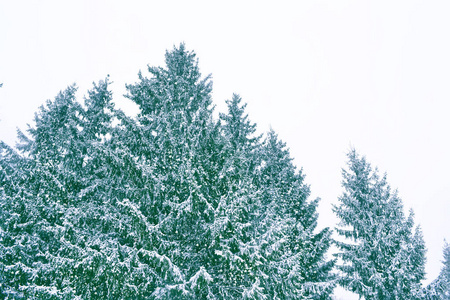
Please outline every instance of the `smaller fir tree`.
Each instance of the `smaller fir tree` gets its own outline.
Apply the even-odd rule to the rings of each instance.
[[[298,171],[292,162],[293,160],[285,143],[280,140],[275,132],[271,130],[264,141],[259,153],[261,161],[257,174],[257,182],[261,195],[260,206],[255,223],[256,230],[256,243],[261,255],[262,264],[260,269],[262,286],[266,289],[269,299],[330,299],[335,285],[335,280],[331,271],[336,261],[326,259],[326,254],[331,244],[331,232],[328,227],[317,231],[317,208],[319,199],[309,200],[310,194],[310,188],[304,181],[305,177],[302,170]]]
[[[450,299],[450,244],[446,243],[443,250],[444,261],[443,259],[443,266],[440,273],[436,279],[431,282],[428,286],[423,289],[421,299],[425,300],[446,299]]]
[[[348,170],[342,170],[344,191],[339,200],[339,204],[332,208],[340,220],[340,227],[335,230],[346,241],[335,241],[341,251],[337,255],[344,263],[337,268],[341,271],[340,284],[345,288],[367,299],[416,299],[420,290],[420,282],[424,277],[425,247],[420,227],[413,231],[414,223],[412,211],[407,219],[404,215],[402,202],[396,191],[392,191],[386,180],[386,175],[380,178],[377,169],[373,170],[371,166],[364,157],[360,157],[354,149],[348,153]]]

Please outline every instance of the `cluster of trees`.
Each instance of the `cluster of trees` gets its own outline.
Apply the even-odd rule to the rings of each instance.
[[[304,174],[294,166],[288,149],[273,130],[263,136],[256,134],[256,125],[249,120],[240,96],[234,95],[227,103],[228,111],[214,120],[211,95],[212,85],[210,78],[201,76],[195,54],[181,45],[166,53],[166,67],[149,67],[150,78],[139,73],[138,83],[127,85],[128,98],[140,107],[138,117],[129,117],[114,106],[108,78],[95,84],[81,104],[75,99],[76,87],[70,86],[41,108],[35,116],[35,125],[25,133],[18,131],[18,143],[15,148],[0,142],[0,298],[11,299],[317,299],[329,299],[338,284],[368,299],[444,299],[449,294],[450,248],[445,249],[445,266],[440,277],[425,289],[419,282],[424,278],[425,248],[420,228],[414,228],[413,214],[403,215],[402,201],[375,169],[353,150],[349,154],[348,169],[343,171],[344,192],[333,210],[342,221],[336,232],[346,239],[333,240],[331,229],[317,229],[317,199],[310,199],[310,188],[304,181]],[[336,258],[328,259],[326,255],[333,242],[341,249]]]

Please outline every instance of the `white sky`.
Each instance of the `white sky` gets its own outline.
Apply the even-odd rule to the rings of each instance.
[[[163,65],[165,50],[183,41],[198,54],[202,74],[212,73],[214,82],[214,101],[220,111],[225,111],[224,100],[230,98],[233,92],[239,93],[248,104],[250,119],[258,124],[259,131],[267,131],[270,125],[289,146],[298,166],[303,167],[314,196],[321,197],[319,226],[335,226],[336,220],[331,212],[331,205],[341,193],[341,169],[346,163],[345,153],[353,146],[383,172],[387,172],[390,185],[398,189],[406,209],[413,208],[416,214],[416,222],[422,226],[428,251],[427,282],[435,278],[440,272],[444,237],[450,242],[450,117],[450,88],[450,1],[412,1],[275,1],[222,1],[221,5],[208,1],[109,1],[3,1],[0,5],[0,81],[5,85],[0,90],[0,139],[12,144],[15,140],[15,127],[25,129],[39,106],[75,81],[80,88],[80,101],[92,83],[110,74],[116,101],[129,108],[122,100],[125,83],[135,83],[139,69],[146,73],[146,65]]]

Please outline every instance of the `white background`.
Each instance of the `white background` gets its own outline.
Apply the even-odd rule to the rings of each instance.
[[[123,99],[125,83],[135,83],[139,69],[146,73],[146,65],[164,65],[164,51],[184,41],[187,47],[197,53],[202,74],[213,74],[216,111],[225,111],[224,100],[230,98],[233,92],[239,93],[248,104],[248,114],[262,132],[266,132],[271,126],[288,145],[297,165],[304,169],[314,197],[321,197],[319,227],[335,226],[337,221],[330,210],[341,192],[341,168],[345,166],[347,151],[353,146],[383,172],[388,172],[388,181],[393,188],[397,188],[407,210],[414,209],[417,223],[422,226],[427,247],[427,283],[434,279],[440,271],[444,238],[450,241],[450,104],[450,1],[403,1],[222,1],[221,5],[210,1],[70,1],[2,1],[0,5],[0,81],[5,85],[0,90],[0,139],[14,145],[16,126],[25,129],[39,106],[70,84],[78,83],[80,101],[93,82],[110,75],[115,99],[119,106],[133,114],[135,108]],[[336,294],[346,297],[340,290]]]

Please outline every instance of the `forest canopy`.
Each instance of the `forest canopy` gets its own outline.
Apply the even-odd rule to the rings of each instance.
[[[165,53],[165,67],[148,67],[148,74],[139,73],[137,82],[127,85],[127,98],[139,106],[139,114],[133,118],[114,106],[109,77],[94,84],[82,103],[75,98],[77,86],[70,86],[40,108],[35,116],[34,123],[26,132],[18,131],[19,141],[15,147],[0,142],[0,297],[7,299],[330,299],[337,283],[367,299],[424,299],[430,295],[448,296],[448,272],[444,270],[438,282],[424,290],[419,283],[424,278],[425,248],[420,228],[414,227],[413,213],[404,216],[402,202],[383,177],[353,150],[349,152],[348,170],[343,171],[343,194],[334,210],[343,223],[336,232],[352,242],[333,241],[331,228],[317,228],[319,199],[312,199],[302,169],[297,169],[286,145],[273,130],[261,136],[249,118],[240,96],[235,94],[226,102],[228,110],[215,119],[213,115],[211,76],[202,76],[195,53],[182,44]],[[341,249],[335,259],[327,255],[333,242]]]

